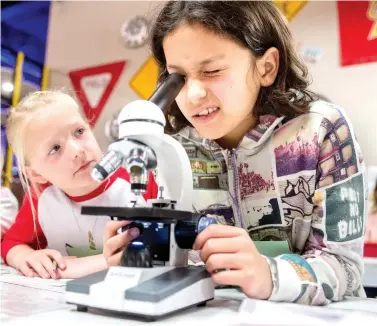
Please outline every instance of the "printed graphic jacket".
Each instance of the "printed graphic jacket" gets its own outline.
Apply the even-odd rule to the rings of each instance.
[[[247,230],[261,253],[269,257],[274,286],[270,300],[292,302],[314,305],[320,305],[342,300],[347,296],[365,297],[362,281],[363,271],[363,242],[366,214],[366,195],[364,179],[364,162],[350,122],[341,108],[323,101],[312,102],[310,113],[285,122],[285,118],[267,115],[261,117],[258,125],[247,133],[237,148],[232,150],[223,150],[215,142],[200,138],[193,128],[186,127],[176,137],[184,146],[191,162],[195,192],[194,208],[204,214],[215,215],[220,223],[241,227]],[[191,262],[199,263],[198,252],[190,252]]]

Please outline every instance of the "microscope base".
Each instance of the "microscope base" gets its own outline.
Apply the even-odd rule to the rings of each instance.
[[[136,268],[116,266],[110,269],[67,282],[66,289],[66,302],[77,305],[77,311],[87,311],[89,307],[133,315],[149,320],[155,320],[173,313],[190,307],[203,305],[214,298],[214,284],[210,275],[203,267],[193,266],[177,268],[172,267]]]

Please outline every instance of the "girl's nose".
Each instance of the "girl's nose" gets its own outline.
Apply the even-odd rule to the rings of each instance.
[[[204,87],[204,86],[200,81],[196,80],[190,80],[192,81],[188,81],[188,89],[187,96],[190,102],[194,104],[196,104],[198,103],[206,97],[207,93],[207,92]]]
[[[84,150],[82,146],[76,141],[75,140],[71,140],[70,142],[70,146],[72,151],[72,155],[74,159],[81,158],[84,154]]]

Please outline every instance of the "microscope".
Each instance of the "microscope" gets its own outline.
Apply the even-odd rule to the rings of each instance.
[[[151,321],[192,306],[201,306],[214,298],[214,284],[211,276],[203,266],[188,266],[188,254],[198,234],[209,225],[216,223],[216,219],[192,212],[193,184],[190,161],[182,145],[174,138],[164,133],[164,129],[166,122],[164,112],[173,102],[185,83],[183,75],[173,73],[162,83],[148,100],[137,100],[126,105],[118,115],[119,139],[109,146],[108,151],[97,165],[93,167],[91,174],[94,179],[102,181],[122,166],[129,172],[131,192],[136,196],[123,206],[115,207],[91,206],[82,208],[82,214],[101,216],[109,216],[113,219],[132,221],[122,231],[132,227],[138,227],[140,236],[133,240],[123,252],[120,266],[115,266],[103,271],[67,282],[66,289],[66,301],[77,306],[78,311],[87,311],[90,307],[135,315]],[[160,193],[158,198],[146,201],[138,199],[146,192],[149,172],[156,170]]]

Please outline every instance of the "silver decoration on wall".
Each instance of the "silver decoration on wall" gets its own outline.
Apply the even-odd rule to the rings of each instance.
[[[129,48],[137,48],[142,46],[147,43],[150,34],[149,27],[149,23],[147,19],[142,16],[138,16],[126,21],[121,27],[121,35],[126,47]]]

